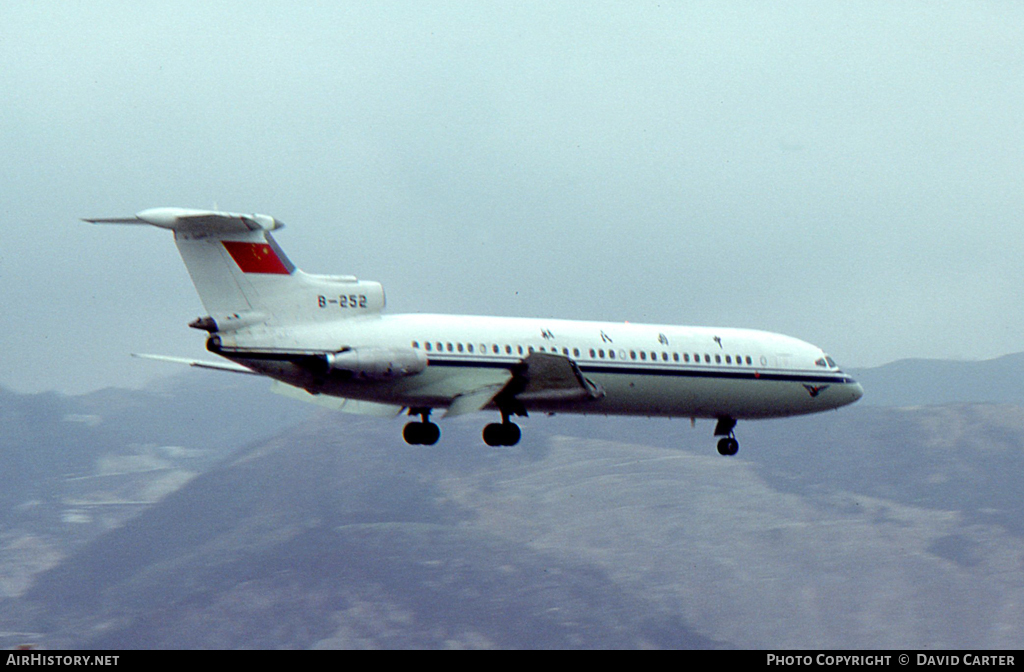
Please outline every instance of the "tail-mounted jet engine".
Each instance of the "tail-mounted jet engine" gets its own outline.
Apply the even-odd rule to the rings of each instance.
[[[411,375],[422,372],[427,367],[427,356],[421,351],[410,348],[371,348],[350,349],[324,355],[323,360],[328,373],[334,371],[348,372],[355,378],[370,380],[379,380]]]

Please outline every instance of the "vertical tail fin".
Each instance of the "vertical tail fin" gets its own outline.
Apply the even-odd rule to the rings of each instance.
[[[360,281],[351,276],[312,276],[297,269],[277,244],[270,232],[284,227],[281,222],[267,215],[170,208],[154,208],[137,213],[134,218],[86,219],[90,223],[147,224],[173,231],[178,249],[209,317],[199,321],[196,325],[211,331],[223,331],[263,323],[279,325],[328,320],[380,311],[384,305],[383,290],[379,283]]]

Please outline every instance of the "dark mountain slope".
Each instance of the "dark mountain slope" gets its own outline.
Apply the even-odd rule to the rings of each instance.
[[[250,449],[195,480],[148,511],[84,549],[77,556],[41,577],[23,602],[37,629],[54,631],[48,646],[129,647],[439,647],[443,646],[564,647],[708,646],[711,642],[690,632],[677,618],[622,590],[596,566],[540,550],[471,523],[476,513],[457,504],[438,487],[438,479],[455,459],[477,471],[508,457],[482,450],[427,451],[381,445],[380,422],[331,417]]]

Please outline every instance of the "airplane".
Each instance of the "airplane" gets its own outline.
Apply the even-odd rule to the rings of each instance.
[[[511,419],[531,412],[676,417],[714,419],[719,454],[735,455],[740,447],[734,431],[738,420],[773,418],[821,412],[848,405],[860,399],[864,389],[819,348],[796,338],[759,330],[509,317],[386,313],[383,285],[347,275],[316,275],[303,272],[288,259],[271,234],[284,224],[269,215],[176,208],[150,208],[130,217],[84,219],[89,223],[149,225],[170,230],[207,314],[188,325],[207,332],[206,349],[228,361],[210,361],[151,355],[138,356],[216,370],[269,376],[278,390],[354,413],[396,417],[404,412],[413,419],[404,426],[403,438],[410,445],[435,445],[441,430],[429,417],[437,409],[445,418],[486,410],[499,412],[501,421],[485,425],[481,438],[489,446],[514,446],[521,440],[521,429]]]

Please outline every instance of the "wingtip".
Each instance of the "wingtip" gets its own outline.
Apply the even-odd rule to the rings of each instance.
[[[138,218],[133,216],[134,217],[104,218],[80,218],[80,221],[95,224],[143,224]]]

